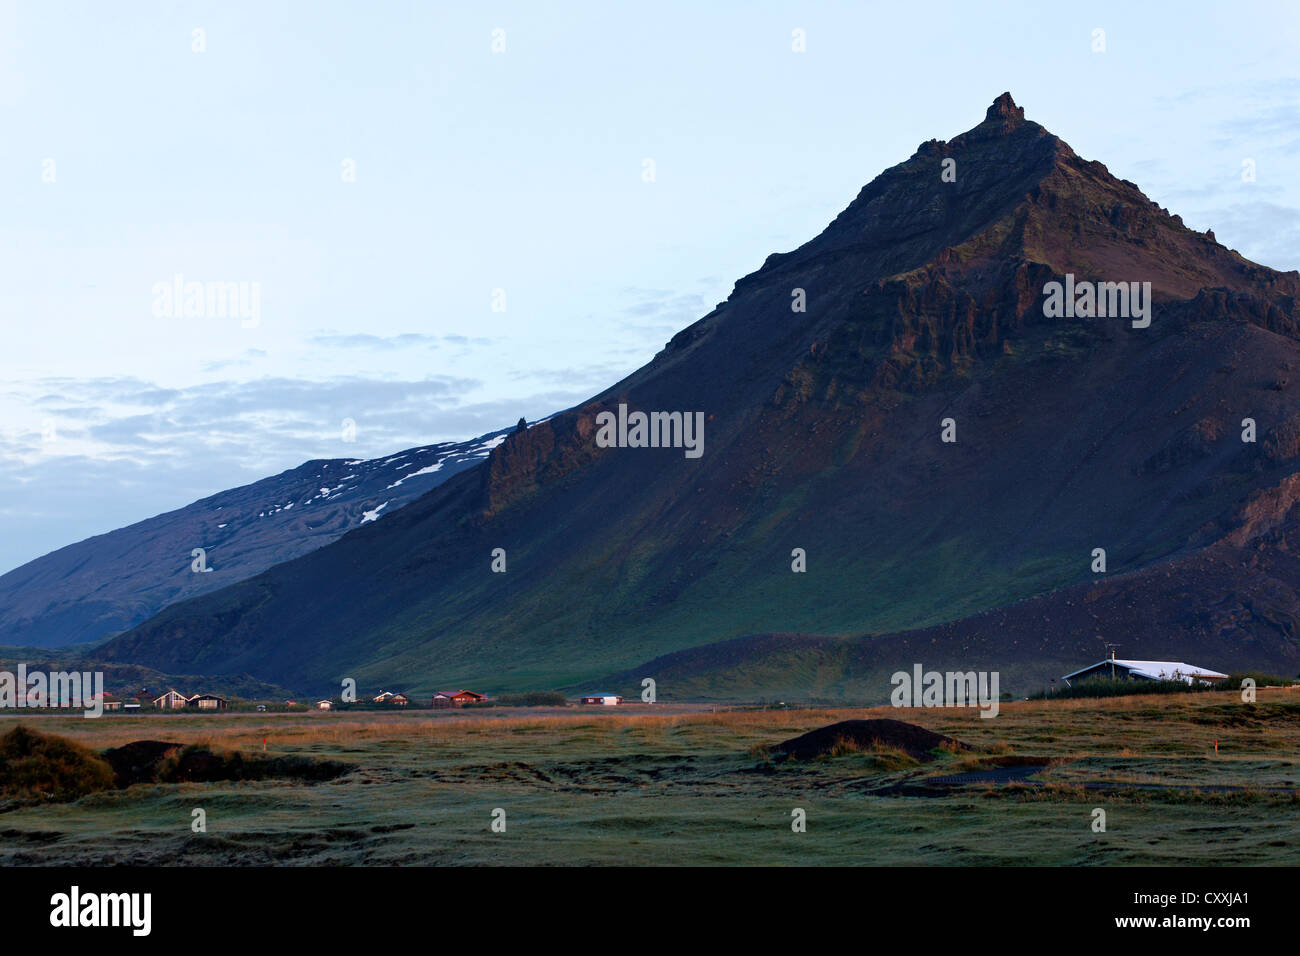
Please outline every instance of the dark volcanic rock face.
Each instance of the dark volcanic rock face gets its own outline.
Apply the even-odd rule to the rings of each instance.
[[[486,464],[454,478],[395,514],[305,558],[208,597],[171,608],[107,646],[106,655],[174,670],[202,666],[298,684],[350,674],[379,682],[438,666],[432,683],[485,682],[502,689],[578,684],[655,662],[688,686],[750,698],[769,691],[884,699],[896,665],[997,669],[1035,681],[1117,639],[1223,671],[1246,667],[1294,670],[1300,663],[1292,600],[1300,578],[1284,544],[1294,533],[1288,483],[1294,470],[1300,276],[1251,263],[1181,221],[1032,121],[1004,94],[977,127],[951,140],[924,142],[910,159],[878,175],[820,235],[739,280],[727,301],[675,336],[649,364],[580,407],[508,436]],[[596,447],[594,417],[622,403],[633,409],[704,413],[706,453],[694,461],[677,449]],[[1043,287],[1068,275],[1081,282],[1150,282],[1151,325],[1137,329],[1128,318],[1047,318]],[[488,555],[498,546],[510,554],[507,574],[491,573]],[[799,634],[797,640],[754,644],[747,635]],[[1092,549],[1106,549],[1107,573],[1091,572]],[[1242,442],[1243,418],[1255,420],[1259,441]],[[793,549],[806,552],[807,571],[791,572]],[[940,441],[940,423],[950,418],[958,441]]]

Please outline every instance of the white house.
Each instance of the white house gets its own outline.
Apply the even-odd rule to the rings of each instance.
[[[327,700],[322,700],[317,702],[316,707],[321,710],[330,710],[332,706],[331,701]]]

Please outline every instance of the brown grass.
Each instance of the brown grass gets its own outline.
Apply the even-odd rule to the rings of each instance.
[[[979,719],[973,711],[915,708],[901,712],[896,708],[679,711],[641,707],[612,712],[579,710],[542,713],[463,712],[448,716],[427,712],[344,714],[272,714],[191,717],[107,715],[99,720],[41,715],[35,722],[97,750],[143,739],[159,739],[260,753],[264,737],[269,751],[343,750],[376,744],[438,744],[471,749],[479,742],[512,737],[563,738],[579,744],[621,737],[629,743],[659,746],[728,738],[741,753],[842,720],[890,717],[914,723],[994,754],[1029,753],[1050,756],[1105,754],[1132,757],[1213,754],[1213,740],[1219,739],[1221,758],[1260,751],[1259,727],[1249,725],[1216,727],[1213,721],[1201,725],[1187,719],[1198,711],[1239,701],[1239,694],[1231,692],[1190,695],[1187,699],[1156,695],[1116,698],[1004,702],[996,719]],[[1300,719],[1275,720],[1269,727],[1269,749],[1286,752],[1300,749]],[[1297,704],[1296,695],[1283,690],[1261,689],[1259,704]]]

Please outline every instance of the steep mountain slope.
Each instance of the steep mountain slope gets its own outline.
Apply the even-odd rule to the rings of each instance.
[[[911,159],[880,174],[819,236],[739,281],[728,300],[677,336],[649,364],[592,401],[507,438],[484,465],[456,477],[384,522],[229,589],[172,608],[104,648],[113,659],[170,668],[251,674],[288,683],[406,675],[421,687],[465,681],[500,689],[585,682],[663,655],[754,634],[871,635],[932,627],[1093,582],[1092,549],[1105,548],[1111,577],[1166,566],[1207,547],[1253,495],[1276,495],[1296,469],[1300,430],[1291,371],[1300,361],[1300,276],[1258,266],[1197,233],[1033,122],[1004,93],[977,127],[948,142],[925,142]],[[1149,328],[1122,318],[1046,318],[1043,287],[1069,273],[1078,280],[1150,282],[1154,303]],[[599,448],[597,415],[622,403],[633,409],[704,413],[704,453],[692,459],[679,448]],[[1239,617],[1226,626],[1224,651],[1250,660],[1197,660],[1206,666],[1280,666],[1297,658],[1297,637],[1277,615]],[[1061,659],[1052,625],[1014,618],[1016,630],[988,638],[1004,669]],[[890,642],[872,640],[872,657],[821,680],[840,694],[884,698],[876,679]],[[1173,649],[1190,634],[1181,618],[1152,624]],[[966,650],[935,638],[935,648],[961,666]],[[1257,421],[1259,442],[1239,440],[1244,417]],[[761,692],[774,678],[758,669],[744,693]],[[489,569],[494,548],[508,552],[507,573]],[[955,420],[957,442],[941,442],[940,421]],[[1116,606],[1105,627],[1136,628]],[[806,551],[807,572],[792,573],[791,552]],[[1294,587],[1293,568],[1280,563],[1280,580]],[[954,159],[955,182],[941,175]]]
[[[767,695],[792,698],[884,700],[892,674],[921,662],[927,669],[997,670],[1003,687],[1023,693],[1038,691],[1079,664],[1106,658],[1109,643],[1119,643],[1123,655],[1139,659],[1212,661],[1229,668],[1260,668],[1287,676],[1300,672],[1300,556],[1300,514],[1295,509],[1294,478],[1287,481],[1286,501],[1263,529],[1246,520],[1220,541],[1132,572],[1069,587],[952,622],[896,633],[847,637],[793,634],[751,635],[666,655],[601,679],[600,686],[636,688],[643,676],[653,675],[667,698],[748,699],[758,688]],[[1263,493],[1252,505],[1269,498],[1268,509],[1280,503],[1272,493]]]
[[[483,461],[505,435],[504,430],[461,443],[441,443],[371,460],[314,460],[270,478],[219,493],[181,508],[54,551],[0,576],[0,645],[27,645],[50,648],[102,639],[148,619],[170,603],[222,588],[333,541],[348,530],[391,513],[453,475]],[[207,572],[192,571],[194,548],[204,548]]]

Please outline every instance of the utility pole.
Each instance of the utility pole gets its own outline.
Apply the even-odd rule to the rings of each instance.
[[[1111,664],[1111,678],[1113,682],[1116,679],[1115,666],[1115,651],[1120,645],[1107,642],[1104,644],[1110,652],[1109,657]]]

